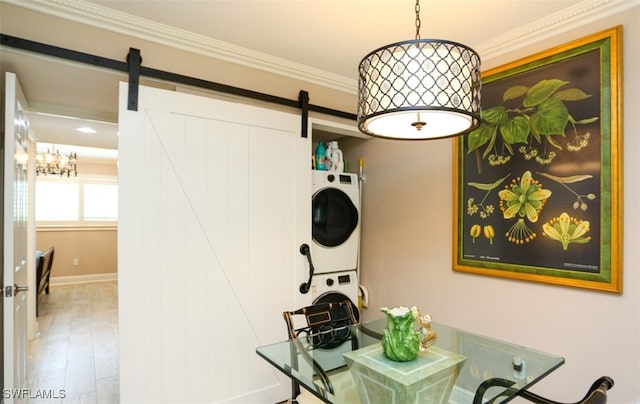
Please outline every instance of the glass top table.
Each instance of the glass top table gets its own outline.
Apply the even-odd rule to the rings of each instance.
[[[432,327],[437,333],[437,342],[420,354],[416,360],[407,362],[393,362],[383,355],[380,341],[386,324],[386,317],[348,327],[342,335],[349,335],[342,344],[332,349],[314,348],[310,339],[287,340],[257,348],[257,354],[307,390],[327,403],[392,403],[417,402],[466,403],[507,402],[552,372],[564,363],[564,358],[433,322]]]

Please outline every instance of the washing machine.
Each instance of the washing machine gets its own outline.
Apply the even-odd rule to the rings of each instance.
[[[316,274],[353,270],[357,267],[358,252],[360,239],[360,203],[358,178],[357,174],[342,173],[314,170],[312,176],[313,181],[312,192],[312,238],[311,253]]]
[[[320,274],[315,273],[311,281],[310,293],[313,304],[317,304],[333,302],[340,302],[346,299],[350,300],[357,320],[359,321],[359,311],[357,306],[358,298],[358,289],[359,287],[356,270]]]
[[[351,301],[356,319],[359,323],[360,314],[357,306],[358,298],[358,285],[357,272],[354,270],[326,274],[315,274],[311,282],[310,293],[313,300],[313,304],[317,304],[333,302],[341,302],[348,298]],[[350,341],[325,352],[321,355],[315,357],[324,370],[331,370],[346,366],[346,363],[343,357],[343,353],[352,351],[352,347]]]

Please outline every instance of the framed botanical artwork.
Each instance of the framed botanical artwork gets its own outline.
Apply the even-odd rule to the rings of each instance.
[[[619,26],[484,72],[482,78],[482,122],[478,129],[454,140],[454,270],[464,272],[622,293],[622,58],[622,27]]]

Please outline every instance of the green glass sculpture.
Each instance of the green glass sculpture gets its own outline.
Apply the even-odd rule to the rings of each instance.
[[[394,361],[403,362],[412,360],[416,358],[420,349],[422,334],[415,329],[416,320],[419,318],[419,313],[416,307],[409,308],[401,306],[390,309],[383,306],[380,311],[387,315],[387,324],[383,333],[382,346],[385,356]]]

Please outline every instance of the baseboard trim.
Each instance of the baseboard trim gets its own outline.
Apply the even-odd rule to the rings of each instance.
[[[93,274],[70,276],[66,276],[50,277],[50,285],[54,286],[57,285],[62,285],[84,283],[100,282],[111,281],[117,281],[117,273],[104,273],[100,274]]]

